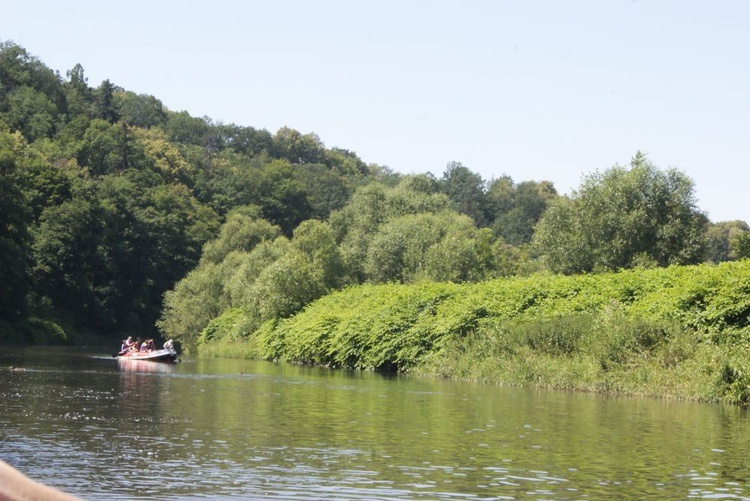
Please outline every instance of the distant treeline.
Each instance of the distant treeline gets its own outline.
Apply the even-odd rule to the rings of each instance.
[[[693,182],[678,170],[659,170],[638,152],[628,167],[617,166],[589,175],[574,194],[560,197],[550,181],[515,181],[505,174],[487,181],[459,162],[448,163],[442,174],[400,175],[383,166],[365,163],[353,151],[326,147],[316,135],[284,127],[273,133],[252,127],[227,124],[167,109],[157,97],[128,91],[107,80],[92,88],[79,64],[61,76],[12,41],[0,43],[0,341],[47,342],[85,332],[111,342],[127,334],[150,336],[158,333],[180,340],[186,348],[195,347],[213,321],[228,312],[241,312],[246,333],[299,312],[312,301],[337,290],[361,284],[432,282],[481,282],[499,277],[547,272],[573,274],[734,260],[750,255],[750,230],[744,221],[711,223],[695,204]]]

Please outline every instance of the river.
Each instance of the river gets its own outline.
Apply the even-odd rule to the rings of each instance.
[[[487,499],[577,500],[582,499],[750,499],[750,414],[738,407],[548,391],[305,367],[254,361],[187,359],[173,365],[116,361],[107,353],[56,348],[0,349],[0,457],[33,478],[87,499],[353,499],[381,500],[406,499],[482,500]]]

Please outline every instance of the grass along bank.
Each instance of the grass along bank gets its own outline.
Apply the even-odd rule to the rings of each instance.
[[[747,404],[750,400],[750,260],[722,264],[625,271],[617,273],[573,276],[542,275],[469,284],[364,285],[337,292],[317,300],[294,317],[265,324],[252,333],[241,309],[227,310],[202,332],[197,351],[202,355],[262,358],[336,367],[400,371],[498,383]]]

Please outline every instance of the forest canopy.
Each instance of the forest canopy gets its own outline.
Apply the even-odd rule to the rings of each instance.
[[[487,180],[458,161],[448,162],[439,178],[431,173],[404,176],[379,165],[366,163],[350,150],[326,146],[319,136],[284,126],[274,133],[247,125],[228,124],[169,109],[156,97],[125,90],[109,80],[91,86],[80,64],[66,71],[64,77],[13,42],[0,43],[0,340],[45,341],[30,325],[54,332],[87,332],[109,339],[127,334],[151,336],[161,333],[190,345],[209,338],[211,322],[227,311],[242,311],[247,331],[295,314],[312,301],[334,291],[358,284],[432,282],[479,282],[498,277],[549,272],[565,274],[734,260],[750,256],[750,229],[744,221],[711,223],[696,205],[693,181],[676,169],[661,170],[637,151],[629,167],[614,166],[589,176],[571,196],[559,194],[549,180],[512,180],[498,164],[498,177]]]

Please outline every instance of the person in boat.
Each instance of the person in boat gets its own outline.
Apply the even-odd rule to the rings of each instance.
[[[132,336],[130,336],[122,342],[121,347],[120,353],[121,355],[133,350],[134,348],[135,342],[133,341]]]
[[[133,342],[132,336],[127,336],[129,337],[125,340],[124,340],[121,346],[121,352],[129,351],[133,346],[134,344],[134,340]]]
[[[166,349],[172,350],[174,347],[174,343],[172,339],[170,339],[164,343],[163,348]]]
[[[141,352],[149,352],[154,350],[154,344],[153,339],[147,339],[141,344],[140,349]]]

